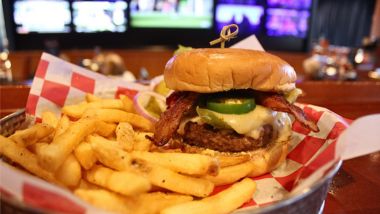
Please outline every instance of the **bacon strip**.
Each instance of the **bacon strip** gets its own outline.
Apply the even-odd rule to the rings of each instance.
[[[319,128],[318,127],[314,122],[307,118],[302,109],[297,106],[294,105],[289,103],[283,96],[277,94],[271,93],[256,92],[256,99],[258,99],[258,103],[268,108],[270,108],[276,111],[286,112],[292,114],[295,118],[298,121],[305,127],[315,132],[319,132]]]
[[[168,108],[161,116],[159,121],[155,125],[155,132],[153,138],[153,142],[158,146],[162,146],[166,144],[170,140],[177,130],[180,124],[182,117],[188,113],[189,113],[192,108],[196,102],[200,94],[192,92],[175,92],[166,100],[171,100],[168,103]]]
[[[179,91],[175,91],[169,95],[166,99],[166,104],[168,107],[166,108],[169,108],[177,102],[179,98],[180,98],[187,92]]]

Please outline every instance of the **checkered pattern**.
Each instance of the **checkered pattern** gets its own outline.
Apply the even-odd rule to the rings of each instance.
[[[48,109],[59,114],[62,106],[75,103],[84,99],[85,93],[90,93],[105,97],[117,97],[122,93],[132,98],[138,91],[145,90],[149,90],[149,87],[141,85],[135,83],[125,82],[121,80],[107,78],[107,77],[97,73],[92,72],[83,68],[66,62],[49,54],[44,53],[42,56],[36,71],[26,108],[28,114],[35,116],[39,118],[42,112]]]
[[[322,178],[331,168],[331,163],[337,160],[335,156],[336,140],[339,135],[348,125],[344,119],[328,110],[320,107],[300,104],[307,116],[317,123],[321,131],[317,133],[313,133],[301,126],[298,122],[294,122],[292,127],[293,133],[289,155],[284,163],[272,172],[252,179],[257,182],[257,190],[251,199],[244,204],[241,209],[251,209],[272,203],[281,199],[295,188],[301,182],[311,178],[316,181]],[[133,83],[127,83],[110,79],[66,62],[44,53],[37,69],[27,104],[27,112],[38,117],[47,107],[57,113],[62,106],[83,100],[84,93],[93,93],[101,96],[118,97],[121,93],[133,98],[138,91],[148,90],[146,86]],[[63,213],[101,213],[102,211],[87,204],[75,197],[69,192],[30,175],[14,169],[5,163],[0,161],[0,192],[2,196],[16,199],[30,205]],[[213,195],[229,187],[229,185],[215,187]],[[316,173],[322,170],[322,173]]]

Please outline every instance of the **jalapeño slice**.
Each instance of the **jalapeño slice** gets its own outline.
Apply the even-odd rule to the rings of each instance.
[[[253,110],[256,106],[255,101],[253,98],[212,98],[206,101],[206,105],[207,109],[220,113],[227,114],[244,114],[249,112]]]

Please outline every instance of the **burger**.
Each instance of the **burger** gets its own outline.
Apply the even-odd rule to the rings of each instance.
[[[235,49],[207,48],[209,49],[194,49],[180,53],[169,60],[165,66],[164,80],[168,88],[175,90],[166,98],[167,108],[156,124],[152,140],[157,147],[180,149],[185,152],[193,152],[234,156],[249,156],[251,163],[259,163],[263,166],[260,174],[271,171],[284,161],[288,151],[288,147],[291,137],[291,132],[292,119],[299,121],[303,126],[315,132],[319,131],[315,123],[307,118],[302,109],[293,104],[296,99],[302,92],[295,87],[296,74],[293,68],[283,60],[278,57],[262,51]]]

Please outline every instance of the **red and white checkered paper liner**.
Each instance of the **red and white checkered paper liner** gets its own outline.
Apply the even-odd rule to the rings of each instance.
[[[138,91],[147,90],[151,89],[147,86],[117,79],[112,79],[100,74],[88,70],[76,65],[67,62],[48,54],[44,53],[41,58],[36,71],[28,99],[26,109],[28,114],[33,115],[39,118],[42,112],[48,109],[58,114],[62,106],[77,103],[83,100],[85,94],[89,93],[98,95],[102,97],[118,97],[121,93],[133,98]]]
[[[336,141],[338,136],[348,125],[344,119],[327,109],[315,106],[299,104],[309,118],[318,123],[321,132],[315,133],[311,132],[300,125],[296,120],[292,125],[293,134],[290,146],[290,151],[285,162],[277,169],[270,173],[252,179],[257,182],[257,190],[251,199],[242,206],[243,210],[267,205],[280,200],[286,196],[309,187],[326,175],[339,158],[336,151]],[[36,73],[27,103],[27,112],[38,117],[46,109],[53,110],[58,113],[61,106],[84,100],[85,93],[92,93],[112,97],[116,97],[122,93],[132,97],[140,90],[150,90],[146,87],[135,83],[118,81],[84,69],[47,54],[43,54]],[[6,162],[0,162],[0,188],[2,195],[12,197],[34,207],[67,213],[100,213],[105,212],[80,200],[67,190],[61,188],[9,166]],[[228,185],[215,187],[214,194],[225,189]]]

